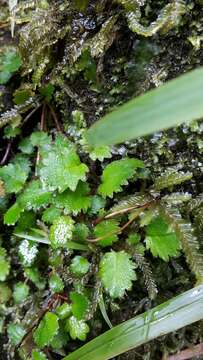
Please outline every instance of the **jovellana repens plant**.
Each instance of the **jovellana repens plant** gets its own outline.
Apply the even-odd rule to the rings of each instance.
[[[144,0],[88,1],[41,1],[35,2],[11,0],[0,17],[0,27],[10,26],[12,35],[18,34],[19,44],[0,47],[0,85],[13,95],[8,107],[2,94],[0,100],[1,112],[0,123],[2,141],[0,148],[2,154],[0,170],[0,333],[6,332],[9,340],[6,346],[12,360],[17,352],[21,359],[48,360],[52,355],[69,360],[105,360],[171,331],[203,318],[202,307],[203,257],[201,242],[203,205],[202,188],[198,178],[202,168],[201,156],[203,147],[201,122],[184,123],[203,117],[202,91],[203,85],[203,69],[194,70],[159,87],[167,77],[165,68],[158,72],[154,58],[161,52],[158,45],[145,39],[176,33],[190,7],[182,0],[163,1],[162,10]],[[129,300],[130,316],[143,310],[147,312],[116,327],[114,318],[127,299]],[[125,53],[121,57],[119,44],[126,46],[126,36],[133,42],[130,61]],[[181,292],[195,285],[195,288],[165,303],[173,295],[176,285]],[[109,328],[113,328],[106,333],[75,352],[77,347]],[[88,128],[96,120],[124,101],[125,103]],[[142,95],[153,84],[159,88]],[[183,124],[167,132],[162,130]],[[192,61],[188,61],[186,70],[190,69]],[[123,28],[127,34],[123,40]]]

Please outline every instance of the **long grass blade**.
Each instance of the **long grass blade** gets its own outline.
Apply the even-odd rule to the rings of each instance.
[[[106,360],[125,352],[160,336],[177,330],[187,325],[197,321],[203,319],[203,285],[200,285],[142,314],[123,323],[104,333],[64,358],[64,360]]]
[[[168,128],[179,125],[184,122],[186,122],[201,118],[203,115],[203,68],[199,68],[170,81],[157,89],[151,90],[145,94],[131,100],[125,104],[119,107],[94,124],[87,132],[87,138],[91,146],[109,145],[118,143],[138,137],[147,135]]]

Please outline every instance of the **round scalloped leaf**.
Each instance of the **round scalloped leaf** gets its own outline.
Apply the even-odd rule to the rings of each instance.
[[[13,225],[19,220],[22,210],[18,203],[16,203],[10,207],[4,215],[4,224],[9,225]]]
[[[66,326],[66,330],[68,330],[72,339],[78,339],[82,341],[84,341],[86,340],[86,336],[89,331],[90,330],[88,325],[82,320],[79,320],[73,316],[71,316],[67,321]]]
[[[70,269],[73,274],[80,276],[84,275],[88,272],[90,265],[90,264],[87,259],[81,256],[77,255],[72,260],[70,265]]]
[[[74,192],[76,188],[79,180],[85,181],[88,168],[86,165],[80,162],[80,159],[75,150],[74,146],[66,139],[59,135],[58,135],[54,144],[51,145],[48,150],[42,151],[41,156],[41,161],[39,173],[40,175],[40,179],[43,185],[47,190],[51,190],[53,191],[57,189],[62,192],[68,188]]]
[[[0,247],[0,281],[5,281],[7,277],[9,274],[10,268],[10,264],[6,257],[6,251],[5,249]]]
[[[33,337],[34,335],[34,340],[38,347],[41,348],[42,348],[50,344],[54,337],[58,332],[59,329],[58,318],[56,315],[48,311],[40,322],[39,326],[37,328],[34,332]]]
[[[58,274],[52,274],[50,277],[49,282],[49,286],[52,292],[55,293],[59,293],[63,291],[64,287],[63,281],[62,280]]]
[[[122,251],[118,252],[112,251],[105,254],[102,258],[100,262],[99,269],[99,276],[105,289],[109,294],[113,298],[120,298],[124,296],[126,290],[130,290],[132,286],[132,281],[136,279],[136,274],[134,270],[135,266],[133,262],[130,260],[130,256],[126,252]]]
[[[144,163],[140,160],[126,157],[126,158],[119,160],[113,162],[107,165],[104,170],[102,176],[102,182],[99,187],[98,189],[98,193],[102,195],[104,197],[108,197],[106,196],[113,197],[113,192],[118,192],[122,190],[122,186],[128,184],[128,180],[132,178],[136,173],[137,168],[142,168],[144,167]]]

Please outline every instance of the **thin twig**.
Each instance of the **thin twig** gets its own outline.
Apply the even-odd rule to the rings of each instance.
[[[28,121],[31,116],[40,108],[42,104],[40,104],[34,108],[23,120],[23,124]]]
[[[179,353],[168,357],[167,360],[184,360],[191,359],[191,358],[203,355],[203,343],[199,343],[201,344],[196,345],[191,348],[184,350],[180,352]]]
[[[122,233],[122,231],[126,228],[138,217],[139,213],[143,211],[143,208],[146,208],[146,204],[145,206],[139,208],[139,211],[126,223],[120,228],[119,229],[117,232],[113,231],[110,232],[102,236],[92,239],[87,239],[87,241],[94,243],[104,239],[109,236],[116,234],[118,234]]]
[[[54,110],[50,104],[48,104],[48,105],[50,109],[51,113],[56,125],[57,131],[62,133],[62,130],[60,125],[56,114]]]
[[[0,163],[1,166],[3,166],[6,162],[8,158],[11,148],[12,141],[11,143],[10,141],[7,145],[5,153]]]

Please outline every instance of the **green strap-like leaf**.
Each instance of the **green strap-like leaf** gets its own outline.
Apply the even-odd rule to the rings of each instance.
[[[107,360],[158,337],[160,336],[179,329],[187,325],[202,319],[203,317],[203,284],[190,290],[144,313],[123,323],[104,333],[77,350],[65,357],[64,360]]]
[[[194,119],[200,119],[203,115],[203,103],[202,99],[203,93],[203,68],[200,68],[169,82],[158,88],[150,91],[143,95],[131,100],[97,122],[87,131],[87,138],[91,146],[95,146],[115,144],[141,136],[145,136],[154,132],[169,128]]]

